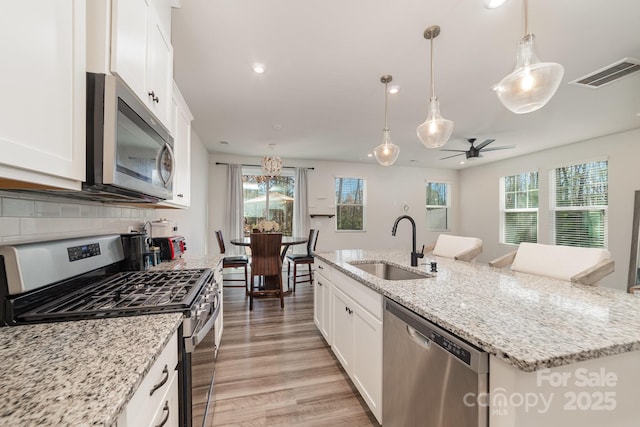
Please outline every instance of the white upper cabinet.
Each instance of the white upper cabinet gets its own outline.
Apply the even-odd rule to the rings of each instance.
[[[173,129],[174,145],[173,147],[175,159],[175,171],[173,185],[173,196],[172,200],[166,200],[160,204],[164,206],[179,207],[190,207],[191,169],[191,123],[193,117],[185,101],[178,89],[174,83],[172,104],[173,110]]]
[[[0,55],[2,59],[2,77],[0,81],[0,187],[9,188],[26,187],[80,189],[85,177],[86,46],[85,41],[86,13],[86,1],[76,0],[23,0],[4,2],[0,20]]]
[[[169,37],[161,22],[158,14],[149,0],[113,0],[111,15],[112,19],[111,56],[111,71],[120,76],[147,106],[167,129],[172,130],[172,87],[173,51]]]

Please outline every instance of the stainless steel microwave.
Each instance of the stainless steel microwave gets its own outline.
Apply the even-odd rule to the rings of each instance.
[[[84,194],[94,200],[140,202],[155,202],[172,197],[172,184],[175,165],[173,150],[173,140],[168,131],[152,114],[130,89],[117,76],[104,74],[87,73],[87,177],[83,187]]]

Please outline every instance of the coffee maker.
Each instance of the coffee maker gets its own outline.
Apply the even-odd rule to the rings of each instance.
[[[124,259],[120,264],[121,271],[143,271],[149,269],[149,239],[145,233],[128,233],[120,235],[124,251]]]

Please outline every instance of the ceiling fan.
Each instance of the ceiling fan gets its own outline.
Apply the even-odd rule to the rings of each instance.
[[[442,149],[439,151],[459,152],[459,154],[456,154],[446,157],[439,159],[442,160],[447,159],[465,154],[467,159],[474,158],[483,157],[480,152],[488,151],[492,151],[515,148],[515,146],[506,146],[490,148],[484,148],[496,140],[494,139],[487,139],[476,146],[474,144],[477,138],[470,138],[466,140],[471,144],[469,150]]]

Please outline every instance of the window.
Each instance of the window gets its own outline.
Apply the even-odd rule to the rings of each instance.
[[[244,216],[244,230],[247,237],[254,228],[262,228],[258,224],[264,221],[274,221],[278,226],[278,231],[288,236],[292,235],[294,191],[294,177],[290,171],[283,171],[280,176],[270,178],[261,175],[260,169],[247,168],[243,170],[243,194]]]
[[[450,187],[448,183],[426,182],[426,222],[428,230],[441,231],[445,231],[449,229],[449,222],[450,198]]]
[[[537,243],[538,221],[538,209],[539,205],[538,198],[539,189],[538,172],[529,172],[516,175],[506,176],[502,178],[501,183],[501,227],[502,225],[500,242],[506,244],[512,244],[516,245],[522,242]]]
[[[607,246],[608,190],[608,162],[604,160],[561,167],[551,171],[550,224],[551,241],[559,245],[603,248]]]
[[[360,231],[364,230],[365,182],[363,179],[355,178],[335,178],[336,204],[336,229],[339,231]]]

